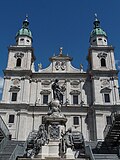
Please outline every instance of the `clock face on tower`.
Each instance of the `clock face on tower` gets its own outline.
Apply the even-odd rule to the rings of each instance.
[[[64,70],[66,69],[66,62],[65,61],[59,62],[61,61],[56,61],[55,66],[56,70],[61,70],[59,69]]]

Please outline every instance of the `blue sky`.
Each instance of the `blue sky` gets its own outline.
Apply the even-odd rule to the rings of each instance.
[[[37,64],[41,62],[43,65],[43,67],[47,67],[49,64],[49,58],[55,53],[59,53],[59,47],[63,47],[63,54],[69,54],[73,59],[72,65],[79,68],[81,62],[86,70],[87,66],[86,56],[88,55],[89,39],[90,33],[93,28],[94,15],[96,12],[101,23],[101,27],[106,31],[108,38],[109,44],[115,46],[115,58],[118,65],[120,65],[120,17],[119,19],[120,11],[120,0],[111,1],[105,0],[95,1],[97,0],[22,0],[18,1],[14,0],[9,1],[7,0],[0,0],[0,18],[1,22],[0,29],[0,77],[3,77],[3,72],[2,70],[6,68],[8,54],[7,47],[12,44],[15,44],[15,39],[14,39],[16,32],[20,29],[22,25],[22,21],[25,19],[25,15],[28,14],[29,16],[30,28],[32,32],[33,36],[33,46],[35,50],[36,61],[35,64],[37,69]]]

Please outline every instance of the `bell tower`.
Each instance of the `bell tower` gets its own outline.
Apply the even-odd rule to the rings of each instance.
[[[96,71],[98,70],[103,71],[103,70],[105,71],[116,70],[115,63],[114,52],[114,48],[110,45],[108,45],[107,39],[107,35],[105,31],[100,27],[100,22],[96,16],[95,14],[95,19],[93,25],[94,23],[94,27],[90,35],[90,44],[88,56],[89,67],[91,71],[96,70]]]
[[[107,36],[105,32],[100,26],[100,22],[97,17],[97,14],[95,14],[95,19],[93,25],[94,23],[94,27],[91,33],[90,38],[90,44],[94,46],[107,46]]]
[[[14,45],[10,45],[8,48],[8,60],[7,67],[4,71],[4,77],[5,81],[4,84],[2,101],[14,103],[19,102],[25,102],[29,103],[29,92],[30,86],[29,82],[30,76],[34,70],[34,64],[35,58],[33,49],[32,44],[32,34],[29,28],[29,23],[27,15],[26,18],[23,22],[22,28],[18,31],[15,38],[16,40],[16,44]]]
[[[100,132],[104,133],[103,132],[104,127],[105,129],[106,117],[107,113],[108,115],[119,106],[120,102],[119,98],[118,73],[115,64],[114,49],[112,45],[108,45],[106,32],[100,27],[100,22],[95,14],[94,27],[90,35],[90,46],[88,52],[88,60],[89,66],[88,71],[91,84],[91,99],[92,103],[91,104],[91,108],[93,109],[94,113],[91,117],[92,120],[94,125],[94,128],[96,128],[96,131],[91,128],[91,132],[93,133],[97,132],[97,139],[103,139],[99,133]],[[104,117],[105,119],[104,123],[100,126],[99,121],[103,121]],[[99,110],[104,110],[104,112],[103,112]],[[106,112],[106,115],[103,113]]]
[[[16,40],[16,45],[11,46],[11,44],[8,49],[9,54],[8,59],[8,64],[6,70],[17,70],[15,71],[20,70],[33,70],[33,65],[35,58],[33,53],[32,42],[32,34],[30,30],[29,29],[29,22],[27,18],[26,16],[26,18],[23,22],[23,26],[22,27],[17,33],[15,38]]]

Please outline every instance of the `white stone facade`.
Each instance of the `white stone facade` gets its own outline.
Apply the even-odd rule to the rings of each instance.
[[[59,84],[60,86],[64,85],[66,89],[63,96],[63,102],[61,112],[67,117],[66,130],[70,127],[74,130],[78,130],[82,132],[85,140],[87,141],[96,140],[103,140],[104,138],[103,132],[105,127],[107,123],[107,118],[114,110],[118,110],[120,106],[118,79],[118,73],[115,66],[114,50],[113,47],[107,44],[107,38],[103,35],[96,35],[95,38],[97,38],[98,43],[92,42],[94,38],[93,36],[90,40],[91,45],[89,49],[88,60],[89,67],[87,71],[83,71],[82,64],[80,69],[74,68],[71,64],[72,58],[68,56],[63,54],[62,48],[60,48],[60,51],[57,55],[50,58],[50,64],[48,68],[43,69],[40,63],[38,71],[35,71],[34,67],[34,63],[35,59],[33,50],[32,45],[32,39],[27,35],[22,36],[20,35],[17,39],[17,45],[10,46],[8,50],[9,53],[7,67],[4,71],[4,84],[2,100],[0,104],[0,114],[4,120],[10,131],[13,139],[20,140],[26,140],[28,135],[33,129],[37,130],[40,124],[42,124],[42,117],[47,114],[48,108],[47,102],[48,103],[51,101],[53,97],[51,86],[55,79],[59,79]],[[99,37],[106,39],[105,43],[99,42]],[[22,38],[22,42],[19,40]]]

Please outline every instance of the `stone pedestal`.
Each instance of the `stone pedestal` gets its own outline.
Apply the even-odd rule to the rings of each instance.
[[[73,152],[71,148],[68,148],[66,154],[66,159],[75,159],[74,156]]]
[[[35,156],[35,158],[44,159],[49,156],[49,149],[48,145],[44,145],[46,146],[42,146],[42,147],[39,154]]]
[[[48,146],[49,148],[49,156],[47,157],[55,157],[59,158],[59,141],[58,140],[56,141],[50,141]]]
[[[61,113],[57,112],[54,113],[50,115],[48,115],[44,117],[44,121],[46,125],[46,127],[48,131],[49,144],[48,145],[48,156],[46,156],[47,158],[50,157],[52,158],[53,157],[59,158],[60,157],[59,154],[59,145],[61,137],[61,134],[65,132],[65,125],[67,120]]]

